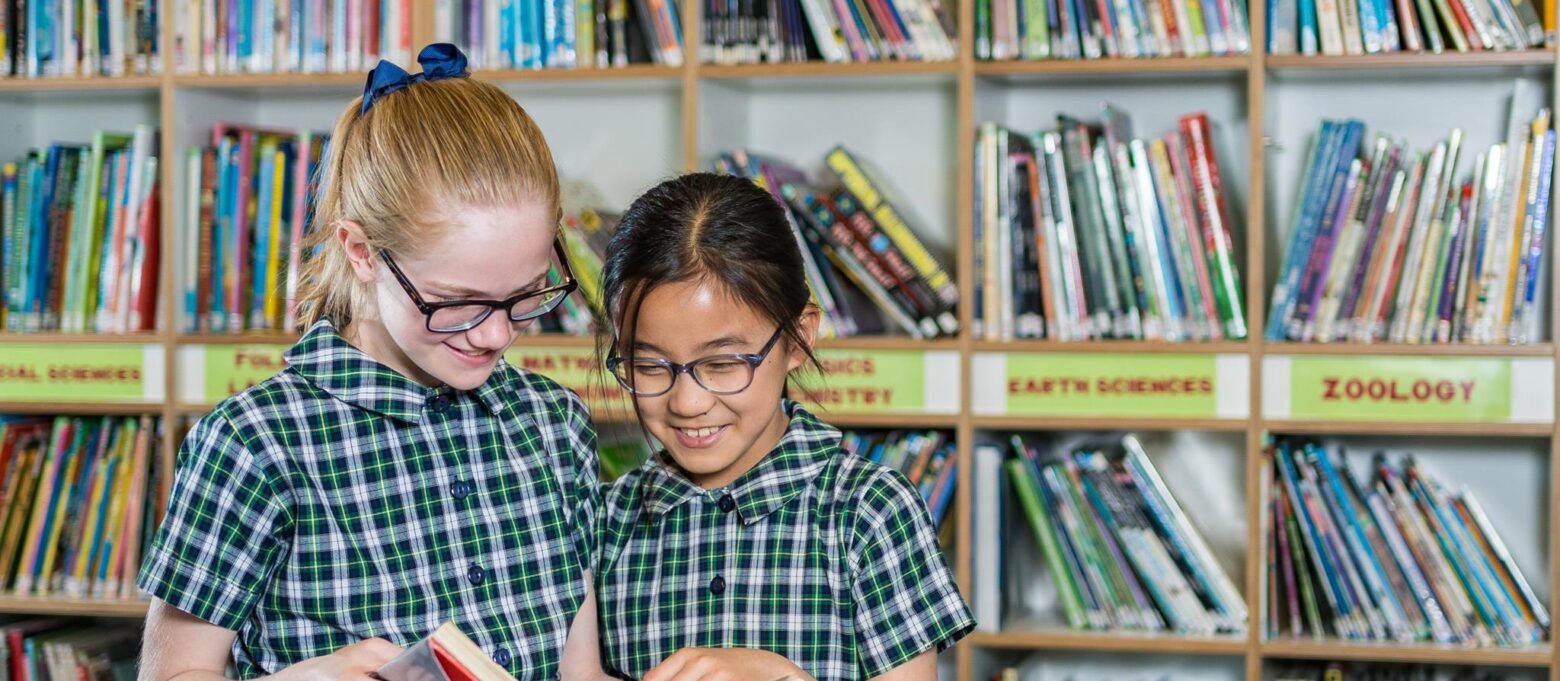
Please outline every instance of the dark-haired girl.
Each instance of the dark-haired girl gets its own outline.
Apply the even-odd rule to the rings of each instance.
[[[604,663],[610,673],[649,681],[743,679],[770,681],[788,674],[817,679],[934,679],[936,654],[970,631],[974,623],[947,567],[920,496],[901,475],[841,450],[840,433],[783,396],[789,372],[817,363],[811,352],[821,313],[811,305],[800,253],[781,206],[750,181],[730,176],[692,174],[665,182],[634,201],[609,246],[603,280],[608,321],[602,339],[609,371],[632,394],[641,426],[664,446],[649,462],[618,481],[606,495],[597,582]]]

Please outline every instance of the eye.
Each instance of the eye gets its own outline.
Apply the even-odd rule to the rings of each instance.
[[[707,362],[701,366],[701,370],[707,374],[721,374],[732,373],[744,370],[748,366],[745,362],[734,359],[720,359],[715,361]]]
[[[669,369],[663,365],[653,362],[640,362],[631,363],[631,370],[634,375],[641,378],[655,378],[664,377],[669,374]]]

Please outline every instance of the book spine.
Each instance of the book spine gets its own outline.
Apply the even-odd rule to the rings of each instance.
[[[933,258],[903,219],[899,210],[885,198],[881,190],[865,174],[851,154],[842,148],[837,147],[825,157],[829,166],[841,179],[846,188],[858,199],[908,261],[949,306],[956,305],[958,295],[951,278]]]

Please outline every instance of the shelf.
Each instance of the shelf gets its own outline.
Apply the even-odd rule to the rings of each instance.
[[[1405,52],[1381,54],[1332,56],[1318,55],[1270,55],[1265,58],[1266,67],[1271,70],[1352,70],[1377,68],[1388,69],[1435,69],[1524,66],[1554,66],[1556,59],[1555,51],[1542,49],[1520,51],[1417,53]]]
[[[20,402],[0,402],[0,414],[15,415],[45,415],[94,416],[98,415],[113,416],[138,415],[160,415],[165,407],[160,403],[114,403],[110,402],[94,403],[21,402]]]
[[[972,420],[974,427],[980,429],[999,430],[1070,431],[1076,430],[1113,431],[1131,430],[1146,431],[1194,430],[1220,432],[1241,432],[1246,431],[1249,421],[1241,419],[1111,418],[1064,416],[974,416]]]
[[[1374,643],[1339,641],[1264,641],[1260,645],[1262,657],[1277,658],[1419,663],[1423,664],[1486,665],[1546,667],[1551,664],[1552,649],[1548,643],[1525,648],[1471,647],[1451,645]]]
[[[46,332],[42,333],[0,333],[0,343],[73,344],[87,343],[96,344],[113,344],[140,345],[163,342],[164,338],[161,334],[154,332],[123,334],[84,334]]]
[[[1549,424],[1515,423],[1466,423],[1420,422],[1309,421],[1263,420],[1260,427],[1269,432],[1290,435],[1425,435],[1448,436],[1515,437],[1550,437],[1553,433],[1553,426]]]
[[[216,333],[182,334],[175,337],[176,344],[183,345],[255,345],[276,344],[291,345],[297,342],[300,336],[296,333],[286,332],[253,332],[251,333]]]
[[[1042,628],[1034,631],[973,632],[968,638],[971,645],[982,648],[1028,650],[1056,650],[1129,653],[1165,653],[1219,655],[1244,655],[1248,645],[1245,635],[1201,637],[1167,634],[1084,632],[1061,629],[1047,630]]]
[[[1555,348],[1551,343],[1521,345],[1418,344],[1388,344],[1266,342],[1263,346],[1263,355],[1324,355],[1357,356],[1440,357],[1553,357]]]
[[[109,77],[90,77],[0,78],[0,93],[80,92],[103,91],[154,91],[159,89],[163,83],[162,76],[143,76]]]
[[[975,66],[976,76],[1082,75],[1099,74],[1137,75],[1148,73],[1240,73],[1250,68],[1253,58],[1248,55],[1204,57],[1079,59],[1075,60],[1052,59],[1048,60],[1015,60],[978,62]]]
[[[1070,342],[1038,340],[1014,340],[1010,341],[975,341],[972,348],[974,352],[1043,353],[1101,353],[1136,354],[1246,354],[1251,346],[1247,341],[1180,342],[1125,340],[1107,340]]]
[[[686,67],[665,66],[653,64],[633,64],[629,66],[605,68],[544,69],[498,69],[473,71],[472,76],[479,80],[500,83],[534,81],[563,82],[577,81],[582,82],[593,82],[617,80],[673,80],[682,78]]]
[[[850,413],[826,411],[809,405],[807,409],[821,420],[829,424],[844,429],[859,428],[913,429],[918,430],[941,429],[951,429],[957,427],[959,418],[957,414],[880,414]]]
[[[368,68],[359,72],[343,73],[243,73],[217,74],[180,74],[173,77],[175,87],[221,89],[264,88],[316,88],[320,87],[337,88],[352,86],[361,87],[365,82]]]
[[[841,77],[931,75],[956,75],[960,69],[957,61],[926,62],[916,61],[887,61],[883,62],[860,62],[838,63],[816,62],[736,65],[699,65],[696,72],[700,78],[719,79],[763,79],[813,77]]]
[[[145,617],[149,606],[149,601],[133,599],[120,599],[114,600],[47,596],[27,597],[5,595],[0,597],[0,613],[12,614],[61,615],[134,618]]]

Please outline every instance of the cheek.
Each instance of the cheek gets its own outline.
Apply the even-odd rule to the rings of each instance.
[[[787,375],[784,364],[778,361],[772,360],[761,367],[755,376],[753,382],[747,390],[732,396],[727,396],[725,401],[732,409],[746,418],[760,417],[766,418],[770,410],[775,408],[782,396]]]
[[[388,333],[404,346],[412,344],[429,344],[438,341],[426,328],[425,318],[408,300],[397,300],[392,293],[400,293],[404,298],[404,293],[384,291],[381,286],[377,298],[379,319]]]

